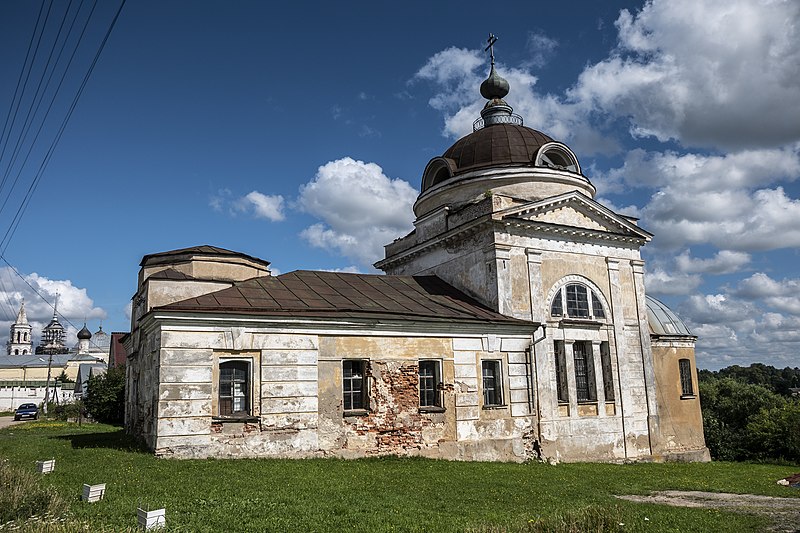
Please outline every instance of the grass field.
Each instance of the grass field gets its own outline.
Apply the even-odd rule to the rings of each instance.
[[[776,480],[799,471],[800,467],[730,463],[609,465],[603,464],[518,464],[450,462],[418,459],[380,458],[348,461],[331,459],[305,460],[163,460],[141,451],[117,427],[42,421],[22,424],[0,431],[0,456],[14,466],[34,472],[36,460],[56,458],[56,471],[41,478],[40,483],[55,490],[68,501],[70,518],[94,530],[117,531],[136,526],[136,507],[166,508],[168,531],[550,531],[552,524],[593,513],[602,515],[607,523],[598,531],[761,531],[767,526],[766,518],[704,509],[688,509],[615,500],[617,494],[644,494],[658,490],[697,490],[800,497],[800,491],[777,486]],[[79,501],[82,483],[107,483],[105,500],[90,504]]]

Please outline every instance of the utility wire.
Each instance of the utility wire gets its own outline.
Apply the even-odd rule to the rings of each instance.
[[[19,75],[15,89],[3,127],[2,132],[0,132],[0,144],[7,135],[6,129],[14,107],[14,103],[17,98],[22,80],[24,76],[28,60],[30,55],[41,18],[45,3],[46,1],[42,0],[34,30],[31,36],[23,65]],[[2,158],[2,153],[0,153],[0,161]]]
[[[97,51],[89,68],[86,73],[78,90],[62,123],[35,176],[8,229],[0,242],[0,255],[4,254],[21,220],[21,218],[28,206],[32,196],[36,189],[57,145],[61,138],[83,92],[115,25],[127,0],[122,0],[108,29]]]
[[[6,258],[5,256],[0,254],[0,258],[21,280],[50,307],[54,310],[54,314],[58,315],[69,325],[78,330],[80,330],[66,316],[58,312],[54,304],[52,304],[40,293],[38,289],[31,284]],[[91,343],[97,348],[102,348],[93,342]]]
[[[0,213],[2,213],[11,197],[11,193],[14,189],[36,144],[48,117],[51,111],[71,65],[79,48],[81,42],[87,29],[95,8],[97,4],[97,0],[95,0],[85,22],[80,35],[66,67],[63,72],[49,105],[30,145],[23,161],[16,175],[9,191],[6,195],[3,202],[0,206]],[[0,184],[0,190],[2,190],[2,183],[6,183],[7,173]]]
[[[35,63],[42,37],[48,21],[53,2],[51,0],[46,14],[45,19],[38,37],[32,58],[30,63],[28,66],[27,71],[20,96],[14,109],[12,117],[11,125],[9,129],[2,148],[0,151],[0,161],[4,155],[6,147],[15,123],[18,112],[21,105],[23,95],[27,86],[34,63]]]
[[[71,8],[73,0],[70,0],[64,13],[56,35],[54,39],[35,91],[27,110],[25,118],[22,124],[21,131],[13,150],[5,173],[0,184],[0,191],[2,191],[5,184],[33,122],[33,120],[38,112],[41,102],[44,98],[49,83],[56,69],[62,52],[66,44],[69,33],[65,38],[60,51],[54,63],[53,56],[57,47]],[[42,91],[42,88],[46,76],[47,78],[47,83]],[[79,10],[77,10],[73,19],[73,24],[77,15]],[[49,69],[52,61],[52,69]],[[50,76],[47,76],[49,70]]]

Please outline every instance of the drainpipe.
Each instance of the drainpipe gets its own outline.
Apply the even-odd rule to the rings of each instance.
[[[535,356],[535,345],[542,341],[546,340],[546,324],[542,323],[541,326],[543,336],[537,340],[533,338],[531,345],[526,352],[526,365],[527,363],[530,378],[528,395],[530,404],[528,409],[533,410],[533,404],[535,401],[537,425],[537,438],[540,447],[542,440],[541,417],[540,399],[537,394],[534,401],[534,393],[538,391],[538,374],[534,360]]]

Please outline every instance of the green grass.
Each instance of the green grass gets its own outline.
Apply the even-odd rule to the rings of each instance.
[[[349,461],[332,459],[300,460],[164,460],[138,449],[118,428],[104,425],[43,421],[22,424],[0,431],[0,455],[13,465],[34,471],[36,460],[56,458],[56,471],[41,478],[42,485],[55,488],[70,504],[70,519],[98,530],[117,531],[136,526],[136,507],[165,508],[170,531],[551,531],[558,524],[579,524],[560,531],[582,531],[581,524],[598,523],[596,531],[757,531],[766,528],[766,518],[704,509],[692,509],[633,503],[613,498],[617,494],[644,494],[658,490],[698,490],[800,497],[800,491],[777,486],[776,480],[798,471],[800,467],[733,463],[608,465],[604,464],[520,464],[436,461],[420,459],[382,458]],[[107,494],[102,502],[90,504],[79,501],[82,483],[107,483]]]

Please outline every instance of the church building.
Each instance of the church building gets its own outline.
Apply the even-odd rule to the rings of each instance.
[[[462,460],[523,461],[536,458],[557,461],[710,460],[704,441],[694,357],[695,337],[669,308],[646,294],[640,248],[653,238],[635,219],[614,212],[593,199],[596,191],[570,147],[526,126],[505,100],[510,85],[495,72],[493,56],[490,74],[479,89],[486,103],[471,132],[426,165],[415,207],[414,231],[385,246],[385,258],[375,264],[385,275],[298,271],[272,276],[268,261],[208,245],[146,255],[141,262],[130,333],[122,339],[127,355],[126,431],[141,438],[159,457],[358,457],[391,454]]]

